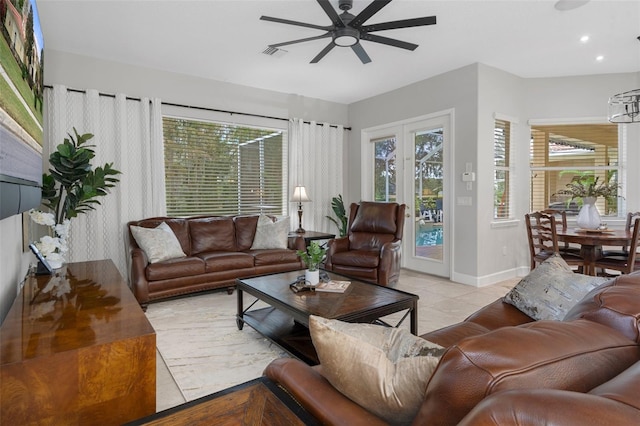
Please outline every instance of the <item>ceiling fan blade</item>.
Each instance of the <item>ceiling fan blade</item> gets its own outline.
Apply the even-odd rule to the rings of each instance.
[[[317,56],[312,59],[310,63],[316,63],[320,61],[325,55],[335,47],[335,44],[332,42],[330,42]]]
[[[269,21],[279,23],[299,26],[327,31],[333,29],[329,26],[323,26],[312,24],[295,21],[267,16],[261,16],[260,19],[261,20]]]
[[[366,33],[361,33],[360,38],[362,40],[369,41],[401,48],[408,50],[414,50],[419,46],[416,44],[410,43],[398,40],[380,36]]]
[[[337,12],[330,3],[329,0],[316,0],[323,9],[332,22],[335,27],[339,27],[341,28],[345,26],[342,20]]]
[[[365,22],[385,6],[393,0],[374,0],[364,9],[350,22],[350,26],[357,28]]]
[[[371,61],[370,57],[368,55],[360,43],[356,43],[356,44],[351,46],[352,49],[356,54],[363,64],[370,63]]]
[[[361,31],[369,32],[386,30],[404,28],[420,26],[432,25],[436,24],[436,16],[431,16],[429,17],[415,18],[374,24],[360,27]]]
[[[328,32],[324,34],[319,36],[311,37],[300,39],[285,42],[273,44],[270,44],[269,47],[273,47],[276,48],[297,43],[305,42],[323,38],[330,37],[332,33]]]

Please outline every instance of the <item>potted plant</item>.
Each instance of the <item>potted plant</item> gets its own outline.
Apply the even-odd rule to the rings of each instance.
[[[572,178],[571,182],[566,185],[567,189],[559,191],[559,194],[572,196],[568,201],[569,202],[576,198],[582,198],[583,204],[580,210],[576,221],[579,227],[587,229],[598,229],[601,224],[600,214],[595,204],[597,198],[601,196],[609,200],[618,196],[619,185],[614,182],[599,182],[600,177],[595,175],[591,172],[583,172],[576,175]]]
[[[55,236],[43,236],[36,246],[54,269],[61,267],[64,262],[64,256],[68,250],[67,243],[70,225],[70,219],[95,209],[101,203],[95,198],[107,195],[110,189],[115,186],[119,179],[114,177],[122,172],[112,168],[113,163],[107,163],[102,167],[93,168],[90,161],[95,157],[94,146],[85,143],[95,135],[89,133],[80,135],[73,127],[75,137],[69,134],[69,138],[65,138],[62,144],[58,145],[56,151],[50,154],[49,161],[50,165],[49,174],[43,174],[42,195],[42,204],[51,210],[51,214],[35,210],[30,211],[30,215],[34,222],[51,227]]]
[[[340,238],[347,235],[347,217],[346,212],[341,194],[340,193],[337,197],[333,197],[331,202],[332,208],[336,218],[330,216],[326,216],[329,220],[333,222],[338,228]]]
[[[319,282],[319,267],[324,258],[326,253],[326,249],[318,244],[316,241],[312,241],[305,251],[299,250],[295,253],[300,257],[307,267],[305,274],[305,279],[308,285],[317,285]]]

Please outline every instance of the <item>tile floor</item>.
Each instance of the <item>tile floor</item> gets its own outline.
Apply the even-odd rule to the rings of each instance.
[[[237,329],[235,320],[236,308],[236,296],[222,291],[151,304],[146,313],[157,334],[157,411],[162,410],[247,381],[259,376],[272,359],[289,355],[247,326],[241,331]],[[396,288],[419,295],[418,320],[418,333],[422,334],[462,320],[481,307],[504,295],[518,282],[519,277],[483,288],[476,288],[429,275],[403,270]],[[400,318],[400,313],[385,318],[391,322]],[[408,328],[408,319],[402,326]]]

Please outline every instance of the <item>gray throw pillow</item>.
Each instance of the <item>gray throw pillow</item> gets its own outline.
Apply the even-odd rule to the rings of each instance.
[[[427,383],[446,349],[436,344],[411,334],[408,330],[371,324],[351,323],[328,319],[311,315],[309,322],[310,333],[322,367],[322,375],[340,392],[363,407],[394,425],[410,424],[417,414],[424,400]]]
[[[511,304],[530,317],[536,320],[563,320],[569,310],[581,300],[588,292],[608,280],[603,277],[594,277],[573,272],[561,256],[554,255],[539,265],[518,283],[504,298],[505,302]]]
[[[253,250],[262,249],[286,249],[288,245],[289,217],[286,217],[281,219],[274,223],[272,219],[265,215],[260,215],[257,224],[256,231],[251,249]]]
[[[162,261],[186,256],[175,234],[168,224],[163,222],[155,228],[150,228],[134,226],[130,227],[132,234],[138,245],[145,253],[150,263],[156,263]]]

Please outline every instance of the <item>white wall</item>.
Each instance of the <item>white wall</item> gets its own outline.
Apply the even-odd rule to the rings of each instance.
[[[524,214],[528,212],[528,200],[523,188],[529,188],[528,161],[530,130],[527,124],[523,106],[526,102],[524,96],[524,80],[514,75],[492,67],[480,65],[478,88],[479,93],[478,114],[478,160],[476,188],[478,192],[477,238],[478,266],[475,277],[470,283],[477,285],[488,284],[518,275],[518,266],[522,264],[522,256],[528,253],[524,230],[517,221],[494,221],[493,213],[494,124],[496,117],[510,121],[512,134],[512,158],[514,171],[510,179],[514,194],[512,217],[521,222]]]
[[[140,67],[52,50],[46,50],[45,85],[62,84],[72,88],[83,89],[95,89],[107,93],[122,93],[134,97],[156,97],[165,102],[235,111],[284,118],[298,118],[346,125],[348,121],[347,109],[346,105],[295,95],[271,91]]]

